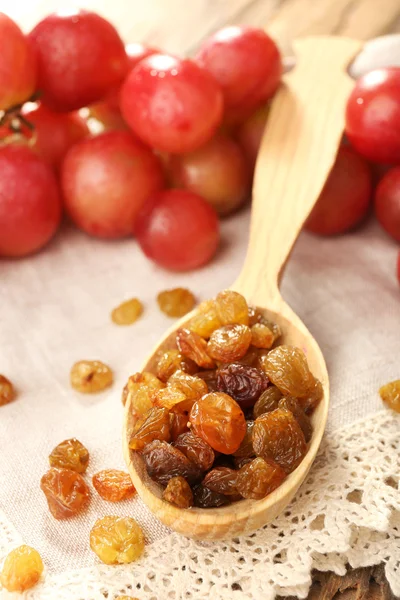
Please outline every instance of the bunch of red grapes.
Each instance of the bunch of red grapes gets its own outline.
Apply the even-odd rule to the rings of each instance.
[[[216,252],[219,241],[219,219],[237,210],[249,198],[257,153],[268,114],[268,103],[279,86],[282,71],[281,56],[273,40],[262,30],[250,27],[226,27],[204,41],[193,60],[180,58],[138,43],[124,46],[115,28],[98,14],[82,10],[74,13],[49,15],[26,36],[7,15],[0,14],[0,257],[19,257],[38,251],[55,235],[64,210],[78,227],[92,236],[111,239],[134,235],[147,256],[163,267],[181,272],[206,264]],[[335,165],[306,227],[322,235],[340,234],[360,222],[369,210],[372,194],[371,161],[387,165],[400,164],[400,69],[392,68],[373,72],[360,79],[348,103],[346,133],[352,146],[341,146]],[[376,213],[384,228],[400,242],[400,167],[393,167],[385,173],[375,190]],[[93,133],[89,126],[94,120],[101,124],[101,133]]]

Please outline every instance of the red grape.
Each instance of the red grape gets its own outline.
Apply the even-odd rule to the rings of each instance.
[[[203,198],[189,191],[174,189],[160,192],[152,196],[144,206],[137,219],[134,232],[146,256],[165,268],[175,271],[184,271],[193,269],[201,266],[208,262],[216,252],[219,241],[219,223],[216,213],[212,208]]]
[[[238,122],[273,95],[279,85],[282,69],[280,53],[274,41],[261,29],[243,26],[228,26],[216,32],[203,43],[196,57],[197,62],[213,75],[222,88],[224,95],[226,118],[228,122]]]
[[[239,127],[236,134],[238,140],[241,145],[252,168],[254,170],[255,165],[261,141],[267,120],[269,109],[269,105],[264,105],[259,108],[244,122]]]
[[[368,211],[371,194],[371,176],[368,164],[348,146],[342,146],[339,150],[335,163],[317,202],[306,223],[305,228],[314,233],[321,235],[333,235],[342,233],[352,228],[361,221]]]
[[[0,12],[0,38],[1,42],[0,61],[0,110],[5,110],[22,103],[30,98],[34,92],[36,87],[37,71],[37,65],[36,54],[30,46],[28,41],[20,29],[9,17]]]
[[[43,19],[32,31],[29,36],[38,53],[39,67],[39,87],[42,93],[41,100],[53,110],[61,112],[67,112],[75,110],[97,101],[104,97],[108,90],[122,81],[128,71],[128,60],[123,43],[114,27],[107,21],[95,13],[82,10],[74,12],[53,14]]]
[[[89,135],[89,130],[84,119],[81,118],[78,113],[55,113],[43,105],[29,107],[27,104],[22,111],[23,116],[34,126],[34,132],[35,140],[33,148],[41,158],[57,169],[61,166],[61,162],[70,146]]]
[[[90,115],[101,123],[105,129],[118,129],[123,130],[128,128],[121,114],[119,105],[120,95],[120,84],[108,92],[105,98],[99,102],[90,106]],[[144,45],[140,43],[132,43],[125,46],[129,64],[128,71],[132,70],[140,61],[148,56],[159,52],[159,50]]]
[[[400,241],[400,167],[394,167],[385,174],[379,183],[376,189],[374,202],[376,215],[379,221],[388,234],[392,236],[395,240]]]
[[[389,164],[400,163],[400,68],[390,67],[372,71],[361,77],[358,81],[348,100],[346,112],[346,133],[351,143],[360,154],[371,161]]]
[[[47,243],[54,235],[59,225],[61,217],[61,201],[57,182],[52,169],[45,163],[27,146],[12,144],[0,146],[0,245],[0,256],[19,257],[35,252]]]
[[[227,215],[236,209],[249,197],[250,189],[250,172],[242,150],[236,142],[227,136],[219,134],[202,147],[188,154],[171,156],[169,163],[170,176],[173,186],[187,189],[200,195],[209,202],[219,215]]]
[[[121,131],[109,131],[77,143],[68,152],[62,166],[62,185],[67,210],[74,221],[81,229],[94,236],[105,238],[119,238],[131,234],[137,213],[149,195],[163,187],[163,175],[161,166],[156,156],[130,133]]]
[[[123,116],[136,135],[149,145],[159,150],[174,153],[189,152],[198,148],[213,136],[222,119],[223,103],[221,91],[212,77],[192,61],[167,55],[155,54],[144,59],[131,71],[123,85],[121,93],[121,108]]]

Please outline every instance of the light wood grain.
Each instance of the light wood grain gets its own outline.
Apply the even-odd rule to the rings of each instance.
[[[233,288],[242,293],[248,301],[263,309],[266,316],[279,324],[284,334],[282,342],[305,349],[311,370],[323,383],[324,397],[313,416],[313,435],[307,454],[299,466],[276,491],[260,501],[245,500],[217,509],[179,509],[162,500],[162,488],[148,477],[140,453],[129,450],[129,442],[135,423],[132,415],[130,397],[126,404],[124,436],[124,456],[134,484],[139,494],[150,509],[164,524],[185,535],[203,539],[216,539],[230,537],[253,530],[273,520],[289,503],[308,473],[319,447],[326,423],[329,400],[329,385],[325,362],[317,343],[301,321],[283,300],[279,291],[279,281],[283,267],[309,213],[316,201],[333,164],[342,135],[344,106],[353,83],[346,71],[347,66],[362,44],[349,38],[315,37],[296,42],[297,67],[285,76],[284,83],[274,98],[257,162],[253,193],[252,221],[248,253],[242,273]],[[142,367],[154,372],[159,351],[173,346],[175,342],[175,331],[191,318],[193,312],[171,328]]]

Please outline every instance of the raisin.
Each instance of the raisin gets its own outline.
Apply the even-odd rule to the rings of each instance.
[[[229,365],[221,368],[217,372],[217,381],[218,391],[225,392],[237,401],[241,407],[246,408],[253,405],[259,397],[262,392],[268,387],[269,381],[264,372],[256,368],[235,363]]]
[[[283,398],[279,401],[279,408],[285,409],[289,411],[293,414],[300,426],[303,432],[306,442],[309,442],[311,439],[313,431],[311,422],[309,417],[305,413],[299,403],[295,398],[287,396]]]
[[[31,588],[36,585],[40,578],[44,568],[42,560],[38,552],[34,549],[26,545],[21,545],[10,552],[5,559],[2,570],[0,574],[0,580],[1,586],[10,592],[23,592]]]
[[[244,356],[240,359],[236,361],[237,363],[249,366],[257,366],[257,365],[259,358],[259,351],[257,348],[250,346],[250,347]]]
[[[235,457],[244,458],[250,458],[255,456],[252,440],[252,434],[254,425],[254,421],[246,421],[246,433],[241,444],[234,454]]]
[[[200,484],[194,487],[193,492],[193,496],[194,506],[201,508],[216,508],[230,503],[232,501],[229,497],[217,492],[212,491]]]
[[[135,489],[128,473],[119,470],[111,469],[105,469],[93,475],[92,482],[95,489],[104,500],[112,502],[118,502],[132,497],[135,493]]]
[[[252,462],[253,458],[252,457],[246,458],[238,457],[234,457],[234,468],[238,470],[239,469],[245,465],[251,462]]]
[[[210,356],[216,360],[226,363],[233,362],[241,358],[246,354],[251,342],[251,331],[246,325],[230,324],[222,327],[213,332],[207,345],[207,351]]]
[[[59,468],[50,468],[42,477],[40,486],[46,497],[50,511],[54,518],[59,519],[64,519],[75,515],[85,508],[88,503],[90,494],[88,486],[80,474],[68,469]]]
[[[0,406],[10,403],[15,397],[14,389],[12,383],[4,376],[0,374]]]
[[[72,368],[71,367],[70,378],[71,386],[76,390],[82,393],[96,393],[102,391],[113,384],[113,374],[111,369],[105,364],[100,361],[93,361],[83,360],[74,364]]]
[[[49,456],[49,462],[51,467],[62,468],[69,469],[78,473],[84,473],[87,468],[89,460],[89,452],[81,442],[75,438],[71,438],[64,441],[59,444],[54,448]]]
[[[256,323],[251,328],[251,344],[258,348],[267,349],[271,348],[274,342],[274,334],[267,326],[260,323]]]
[[[395,380],[381,387],[379,391],[382,400],[388,407],[397,412],[400,412],[400,380]]]
[[[178,405],[182,408],[190,410],[193,403],[193,401],[188,400],[184,393],[180,390],[171,386],[160,390],[155,393],[152,399],[153,403],[158,407],[162,407],[171,410],[174,406]]]
[[[114,564],[127,564],[136,560],[142,555],[145,546],[144,537],[142,530],[138,523],[130,517],[106,516],[97,520],[90,533],[90,546],[92,550],[103,563],[111,565]]]
[[[208,339],[215,330],[221,326],[221,322],[217,314],[215,301],[209,300],[201,303],[197,308],[196,313],[190,320],[187,326],[193,332],[198,334],[203,338]]]
[[[315,382],[307,397],[305,398],[296,398],[301,405],[303,409],[307,414],[311,414],[322,399],[323,397],[323,387],[321,382],[317,379],[315,379]]]
[[[208,393],[208,388],[206,383],[203,379],[196,376],[189,375],[181,371],[176,371],[170,378],[167,384],[167,387],[174,387],[183,392],[187,399],[193,400],[197,400],[202,396]]]
[[[159,390],[164,388],[164,384],[153,374],[149,372],[139,372],[130,376],[124,388],[122,396],[122,401],[125,406],[129,396],[131,402],[130,406],[130,410],[133,416],[138,417],[142,417],[153,405],[152,399],[154,394]]]
[[[259,417],[255,420],[253,431],[253,445],[256,455],[265,459],[269,458],[276,462],[288,473],[292,472],[300,463],[307,451],[307,447],[303,433],[293,414],[290,411],[280,408]]]
[[[188,459],[199,467],[203,471],[210,469],[214,462],[215,458],[215,453],[209,444],[201,438],[189,431],[179,436],[174,444],[174,446],[182,452]]]
[[[176,349],[171,349],[162,354],[158,361],[157,368],[157,377],[164,383],[178,370],[180,370],[193,375],[199,369],[195,362],[185,357]]]
[[[178,437],[185,432],[189,431],[188,427],[189,415],[185,412],[171,411],[169,415],[170,421],[170,427],[171,441],[175,442]]]
[[[237,484],[237,471],[233,469],[225,467],[217,467],[208,472],[201,484],[212,491],[227,495],[237,495],[238,492],[236,482]]]
[[[128,325],[132,324],[137,321],[143,312],[143,306],[139,299],[133,298],[122,303],[114,309],[111,314],[111,318],[114,323],[118,325]]]
[[[176,339],[178,347],[181,353],[193,361],[199,366],[206,369],[214,368],[215,364],[211,357],[207,353],[207,342],[201,337],[197,333],[193,332],[188,329],[178,329]]]
[[[178,476],[182,476],[191,484],[195,483],[201,476],[201,470],[186,457],[181,451],[164,441],[155,440],[144,448],[142,455],[148,473],[151,478],[158,483],[165,486],[172,477]]]
[[[253,414],[254,420],[263,414],[264,414],[278,408],[278,401],[282,398],[282,394],[278,388],[274,386],[269,386],[260,396],[253,408]]]
[[[187,288],[177,288],[163,291],[158,294],[157,298],[157,302],[161,311],[169,317],[181,317],[191,311],[195,305],[196,301],[194,295]]]
[[[277,386],[284,395],[290,395],[299,398],[307,398],[315,386],[316,381],[309,369],[306,357],[303,351],[297,347],[281,345],[270,351],[267,356],[264,363],[264,369],[273,384]]]
[[[196,376],[202,379],[206,382],[208,389],[211,392],[217,391],[217,371],[213,369],[214,370],[209,370],[201,371],[196,373]]]
[[[154,440],[162,440],[168,442],[170,439],[170,423],[169,412],[166,408],[152,407],[146,414],[137,424],[129,442],[129,447],[133,450],[142,450],[146,445]]]
[[[193,494],[191,489],[189,485],[185,479],[181,476],[177,476],[170,479],[163,493],[163,499],[172,504],[180,508],[185,509],[190,508],[193,504]]]
[[[229,454],[235,452],[239,447],[246,433],[246,424],[244,414],[237,402],[228,395],[224,393],[213,392],[206,395],[199,400],[195,402],[190,413],[190,423],[195,434],[203,439],[214,449],[225,454]]]
[[[237,474],[237,489],[243,498],[252,499],[261,499],[265,497],[280,486],[286,477],[285,471],[273,460],[258,457],[247,464],[241,467]]]
[[[244,297],[240,294],[234,291],[228,290],[224,290],[217,295],[215,303],[218,316],[223,325],[234,324],[241,324],[247,326],[249,322],[248,309],[247,303]]]
[[[273,333],[274,339],[274,343],[282,335],[279,325],[273,322],[266,318],[261,310],[253,307],[249,307],[249,326],[251,327],[257,324],[261,324],[266,326]]]

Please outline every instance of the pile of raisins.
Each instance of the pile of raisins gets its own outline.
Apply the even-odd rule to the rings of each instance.
[[[123,393],[123,402],[129,401],[129,407],[135,426],[130,441],[130,449],[140,453],[150,478],[164,487],[163,499],[181,508],[200,507],[218,507],[243,499],[262,499],[276,489],[304,458],[312,433],[310,415],[323,396],[322,384],[311,373],[304,352],[299,348],[279,344],[281,333],[279,326],[266,319],[260,310],[248,306],[245,298],[235,291],[222,291],[214,300],[203,302],[193,318],[176,333],[176,347],[160,353],[155,372],[138,373],[130,377]]]

